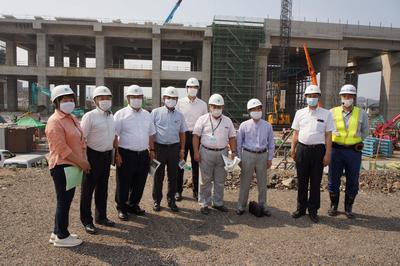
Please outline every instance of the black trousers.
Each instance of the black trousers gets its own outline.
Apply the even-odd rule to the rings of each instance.
[[[122,163],[120,167],[117,167],[116,190],[115,200],[117,204],[117,210],[127,212],[131,206],[139,205],[142,197],[145,186],[150,165],[150,158],[148,150],[138,151],[134,151],[122,148],[119,148],[119,152],[122,158]]]
[[[198,162],[194,160],[194,151],[192,142],[193,134],[192,132],[188,131],[186,133],[185,154],[184,157],[185,162],[190,151],[190,154],[192,170],[193,192],[199,193],[198,192],[199,169],[199,164]],[[177,192],[181,193],[183,192],[184,170],[179,168],[178,170],[177,185]]]
[[[155,147],[156,149],[156,159],[161,163],[154,176],[154,180],[153,189],[152,195],[154,202],[160,203],[162,199],[162,191],[165,172],[165,166],[167,166],[168,183],[168,187],[167,198],[168,202],[174,202],[175,200],[174,196],[176,192],[177,186],[177,176],[178,170],[180,143],[168,145],[164,145],[156,143]]]
[[[296,164],[298,180],[298,188],[297,207],[299,211],[304,211],[308,208],[309,213],[316,213],[320,207],[320,186],[322,178],[323,170],[323,158],[325,154],[325,145],[312,145],[308,146],[301,143],[298,143],[296,151]],[[308,195],[308,190],[310,191],[309,196]]]
[[[91,167],[90,173],[86,174],[83,178],[81,189],[80,218],[83,225],[91,224],[93,221],[91,210],[93,191],[95,194],[95,220],[97,221],[102,220],[107,218],[107,208],[108,186],[108,181],[109,179],[112,151],[100,152],[87,147],[87,157]]]
[[[53,179],[55,187],[57,202],[55,216],[54,230],[53,233],[57,235],[59,239],[67,238],[70,234],[68,230],[69,220],[69,212],[72,201],[74,196],[75,188],[69,189],[71,190],[66,191],[66,178],[64,168],[71,165],[56,165],[54,168],[50,169],[50,173]]]

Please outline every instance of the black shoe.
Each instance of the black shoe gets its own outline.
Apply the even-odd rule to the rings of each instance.
[[[296,219],[300,217],[305,215],[306,213],[305,211],[297,210],[296,211],[292,213],[292,217]]]
[[[315,223],[318,223],[319,222],[319,218],[317,214],[315,213],[310,213],[309,216],[311,221]]]
[[[179,210],[179,209],[175,203],[176,202],[171,202],[167,204],[169,205],[168,206],[172,212],[178,212]]]
[[[263,215],[267,217],[270,217],[271,215],[271,213],[266,209],[263,210]]]
[[[334,193],[330,192],[330,199],[331,203],[330,208],[328,211],[328,215],[331,216],[337,216],[338,214],[338,208],[339,198],[340,194],[338,193]]]
[[[179,202],[180,201],[182,201],[182,194],[178,192],[175,194],[175,200]]]
[[[205,215],[208,215],[210,211],[208,207],[201,207],[200,210],[201,213]]]
[[[224,212],[228,212],[229,211],[227,207],[226,209],[226,207],[222,205],[223,206],[216,206],[214,205],[211,207],[219,211]]]
[[[115,226],[115,223],[107,218],[104,219],[96,221],[96,223],[104,226],[111,227]]]
[[[160,203],[154,202],[153,206],[153,210],[157,212],[159,212],[161,209]]]
[[[89,223],[91,224],[88,224],[84,226],[85,230],[88,234],[96,234],[96,227],[92,224],[94,223]]]
[[[120,211],[118,213],[118,218],[123,221],[127,221],[128,219],[128,214],[126,212]]]
[[[246,212],[244,210],[238,209],[235,211],[237,215],[242,215]]]
[[[145,214],[145,210],[141,209],[139,205],[134,205],[130,207],[129,206],[128,213],[134,214],[138,216],[144,216]]]
[[[193,196],[194,200],[198,201],[198,192],[194,191],[193,194]]]

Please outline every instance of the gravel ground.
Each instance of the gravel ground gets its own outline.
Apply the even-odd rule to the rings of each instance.
[[[198,265],[312,265],[316,264],[333,265],[400,265],[400,211],[399,207],[400,193],[385,194],[378,191],[362,191],[357,199],[354,208],[357,219],[349,220],[343,215],[333,218],[326,216],[328,205],[328,193],[322,192],[321,220],[319,224],[312,224],[307,216],[294,221],[290,216],[296,205],[296,191],[269,189],[268,200],[273,216],[269,218],[257,218],[247,213],[238,217],[234,212],[235,204],[238,194],[238,190],[226,190],[226,204],[231,210],[226,214],[213,211],[207,217],[198,213],[198,206],[191,198],[190,189],[184,191],[184,201],[180,202],[181,212],[175,214],[164,209],[159,213],[154,213],[151,209],[151,179],[148,180],[142,206],[148,211],[145,217],[132,217],[126,222],[118,221],[114,200],[115,176],[110,177],[109,204],[109,218],[117,222],[116,227],[111,229],[99,226],[99,234],[94,236],[86,234],[79,220],[79,190],[75,195],[70,214],[70,231],[76,233],[84,240],[84,244],[79,247],[69,249],[55,248],[47,242],[54,222],[55,196],[52,180],[47,170],[15,170],[0,169],[0,265]],[[250,198],[256,199],[257,195],[256,188],[252,189]]]

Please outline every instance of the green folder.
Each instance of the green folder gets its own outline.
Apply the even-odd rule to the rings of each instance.
[[[66,178],[66,191],[67,191],[81,184],[82,182],[83,175],[83,171],[79,168],[74,166],[69,166],[71,167],[65,167],[64,170]]]

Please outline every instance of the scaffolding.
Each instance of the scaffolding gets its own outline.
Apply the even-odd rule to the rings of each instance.
[[[242,121],[248,117],[246,106],[248,100],[255,97],[257,89],[260,72],[257,60],[260,44],[265,42],[264,22],[259,22],[249,21],[239,21],[219,19],[214,18],[212,27],[213,31],[212,89],[212,93],[219,93],[224,97],[225,103],[224,112],[236,122]]]

